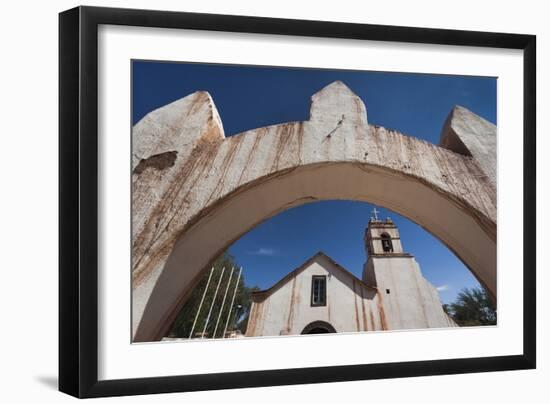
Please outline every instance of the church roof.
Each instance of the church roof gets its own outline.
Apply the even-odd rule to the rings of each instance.
[[[289,281],[307,267],[318,258],[322,257],[326,259],[338,270],[354,279],[358,283],[363,286],[371,289],[376,290],[376,287],[367,284],[345,268],[339,264],[330,257],[323,252],[319,251],[308,259],[298,267],[293,270],[286,275],[271,287],[267,289],[258,291],[252,292],[252,297],[263,298],[267,297],[270,295]]]

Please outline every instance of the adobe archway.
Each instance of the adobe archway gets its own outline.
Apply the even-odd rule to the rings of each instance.
[[[149,114],[134,127],[133,224],[133,330],[135,342],[161,339],[201,274],[215,257],[248,230],[270,217],[291,207],[316,200],[339,199],[366,201],[391,209],[411,219],[435,235],[460,257],[492,295],[496,298],[496,199],[494,169],[486,160],[480,161],[484,154],[494,154],[495,126],[459,106],[452,111],[444,127],[441,144],[451,150],[383,128],[368,125],[364,103],[341,82],[335,82],[313,96],[309,121],[277,125],[253,130],[225,139],[220,121],[210,96],[204,92],[198,92]]]

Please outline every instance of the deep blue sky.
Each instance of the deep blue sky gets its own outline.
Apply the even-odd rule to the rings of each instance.
[[[198,90],[206,90],[211,94],[221,117],[227,137],[257,127],[309,118],[310,96],[335,80],[341,80],[366,103],[369,123],[396,130],[437,144],[441,128],[448,113],[455,104],[461,105],[496,124],[496,78],[354,71],[263,67],[134,61],[132,65],[132,124],[137,123],[146,113]],[[322,250],[359,277],[366,258],[362,239],[373,206],[365,203],[348,201],[326,201],[306,205],[283,212],[253,229],[231,246],[230,251],[243,267],[246,284],[267,288],[316,252]],[[398,224],[405,250],[415,255],[425,277],[440,289],[440,297],[446,302],[453,300],[460,288],[476,286],[477,282],[462,263],[435,238],[415,224],[382,208],[384,217],[389,216]]]

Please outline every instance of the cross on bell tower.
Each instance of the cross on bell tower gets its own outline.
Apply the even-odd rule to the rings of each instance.
[[[377,208],[375,207],[374,207],[372,212],[370,213],[373,213],[373,217],[371,217],[371,220],[378,221],[378,213],[381,213],[375,209]]]

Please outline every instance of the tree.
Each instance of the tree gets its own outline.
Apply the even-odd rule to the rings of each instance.
[[[215,260],[211,279],[199,314],[193,332],[193,338],[201,335],[211,307],[211,313],[205,333],[204,338],[221,338],[229,315],[228,331],[238,329],[244,334],[251,304],[251,292],[259,288],[250,288],[246,286],[242,273],[238,284],[234,303],[231,308],[231,303],[238,275],[238,265],[231,255],[226,252]],[[179,338],[188,338],[192,329],[210,274],[210,270],[204,272],[204,274],[179,312],[167,336]],[[220,312],[224,296],[229,280],[232,268],[234,268],[221,317]],[[214,302],[214,294],[221,277],[220,287]],[[218,317],[220,318],[217,329],[215,328]],[[216,329],[216,336],[212,335]]]
[[[496,307],[487,292],[482,288],[476,287],[471,289],[466,288],[462,289],[453,303],[443,305],[444,310],[459,326],[465,326],[496,325],[497,317]]]

